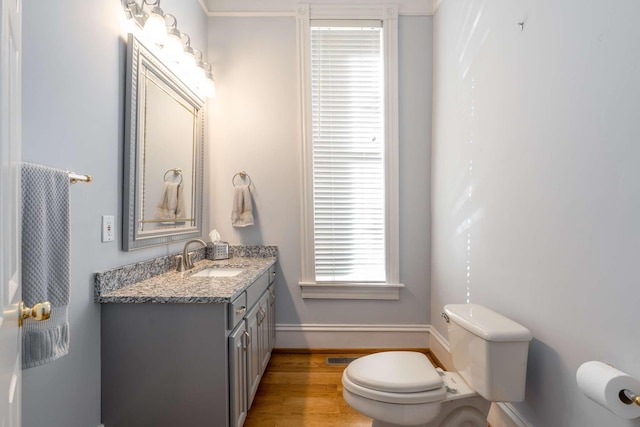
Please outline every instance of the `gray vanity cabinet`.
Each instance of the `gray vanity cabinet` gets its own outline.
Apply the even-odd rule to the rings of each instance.
[[[208,427],[240,427],[244,424],[252,399],[256,392],[274,343],[272,336],[264,329],[273,328],[270,312],[275,267],[271,266],[231,303],[110,303],[101,305],[102,393],[102,423],[108,427],[123,427],[140,426],[171,427],[189,425]]]
[[[273,282],[275,278],[273,266],[269,271],[259,278],[246,292],[246,303],[249,308],[243,319],[229,336],[229,351],[232,362],[230,374],[230,420],[230,426],[241,427],[246,417],[246,413],[250,408],[271,355],[275,341],[275,296]],[[231,304],[242,308],[242,304],[235,301]]]

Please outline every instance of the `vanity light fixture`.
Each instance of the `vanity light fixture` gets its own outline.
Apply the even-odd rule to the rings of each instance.
[[[211,64],[205,63],[202,65],[206,72],[205,75],[205,79],[203,79],[200,89],[203,93],[205,97],[211,98],[215,97],[216,92],[215,89],[215,85],[213,77],[211,71]]]
[[[127,18],[132,20],[158,45],[162,47],[163,54],[171,61],[178,62],[184,73],[195,81],[196,85],[203,93],[204,97],[213,97],[216,90],[210,90],[214,85],[213,78],[211,72],[211,66],[206,70],[202,61],[202,53],[190,47],[190,37],[186,34],[179,31],[177,27],[177,20],[173,15],[164,13],[160,6],[160,0],[142,0],[141,5],[134,0],[121,0]]]

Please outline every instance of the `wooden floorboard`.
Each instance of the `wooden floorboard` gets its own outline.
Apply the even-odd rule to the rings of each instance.
[[[342,397],[341,375],[346,365],[328,365],[326,361],[327,357],[358,357],[372,351],[359,351],[352,353],[319,351],[314,353],[305,353],[301,351],[290,353],[275,351],[264,374],[244,426],[249,427],[371,427],[372,420],[349,407]],[[433,360],[429,351],[423,351]]]

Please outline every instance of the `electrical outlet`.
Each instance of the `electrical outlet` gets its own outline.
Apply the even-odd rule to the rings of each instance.
[[[102,215],[102,242],[107,242],[114,241],[115,231],[115,225],[114,216],[110,215]]]

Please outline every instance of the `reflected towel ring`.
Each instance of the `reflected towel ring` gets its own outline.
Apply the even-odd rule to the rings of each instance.
[[[244,179],[248,178],[249,182],[248,181],[248,186],[250,186],[252,182],[251,178],[245,171],[241,171],[237,173],[232,177],[232,184],[235,188],[236,187],[235,180],[235,178],[239,176],[243,179]]]
[[[178,183],[179,185],[182,184],[183,180],[182,172],[181,168],[174,168],[166,171],[163,178],[164,182],[168,182],[167,179],[167,175],[172,172],[173,172],[174,175],[179,175],[180,179],[180,180]]]

